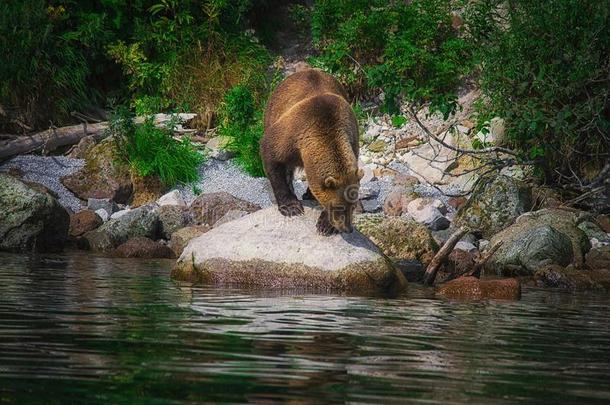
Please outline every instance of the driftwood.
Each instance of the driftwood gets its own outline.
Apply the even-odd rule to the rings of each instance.
[[[105,131],[108,127],[108,122],[102,122],[91,124],[82,124],[58,128],[53,128],[37,133],[31,135],[21,136],[13,140],[0,143],[0,162],[19,154],[26,154],[39,151],[43,154],[47,153],[61,147],[76,144],[84,137],[92,135],[98,140],[104,136]]]
[[[501,241],[497,243],[484,254],[480,255],[480,257],[475,260],[475,264],[472,270],[464,274],[468,276],[480,277],[480,274],[483,267],[502,245],[504,243]]]
[[[462,227],[454,233],[451,236],[447,241],[441,248],[434,257],[428,266],[425,272],[423,281],[425,285],[432,285],[438,271],[440,267],[445,261],[453,250],[456,245],[464,235],[471,231],[466,227]]]

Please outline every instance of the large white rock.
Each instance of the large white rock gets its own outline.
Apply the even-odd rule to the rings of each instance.
[[[357,231],[351,234],[340,234],[327,237],[318,234],[315,227],[320,211],[305,206],[305,214],[297,217],[286,218],[273,206],[220,226],[190,241],[172,271],[172,277],[179,280],[209,283],[219,285],[235,285],[260,288],[348,291],[358,293],[367,293],[376,291],[393,292],[402,290],[406,284],[404,277],[370,240]]]

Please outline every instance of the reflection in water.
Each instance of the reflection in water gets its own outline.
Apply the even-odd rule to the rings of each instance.
[[[103,258],[78,253],[62,256],[27,257],[14,255],[0,255],[0,401],[21,402],[54,399],[61,401],[114,402],[161,400],[256,402],[417,402],[465,403],[569,402],[606,403],[610,400],[610,322],[609,295],[583,296],[526,290],[522,302],[456,302],[436,300],[420,288],[411,285],[407,294],[396,299],[266,293],[176,285],[168,279],[171,262]]]

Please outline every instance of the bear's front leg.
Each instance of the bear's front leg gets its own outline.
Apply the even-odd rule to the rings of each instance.
[[[266,173],[272,187],[280,213],[285,216],[289,217],[302,215],[304,211],[302,204],[297,198],[288,183],[288,173],[286,165],[279,163],[275,163],[266,165]]]
[[[297,216],[304,214],[304,210],[301,202],[296,199],[292,200],[293,199],[287,199],[283,201],[278,201],[278,208],[281,214],[288,217]]]
[[[330,236],[340,232],[331,224],[327,210],[323,210],[320,215],[317,222],[316,226],[318,233],[324,236]]]

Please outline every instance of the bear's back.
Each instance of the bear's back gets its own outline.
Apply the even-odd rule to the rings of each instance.
[[[270,98],[265,111],[265,130],[275,123],[281,116],[296,104],[308,98],[327,93],[335,94],[347,100],[347,95],[342,85],[332,76],[317,69],[309,69],[295,73],[287,78],[275,89]]]

